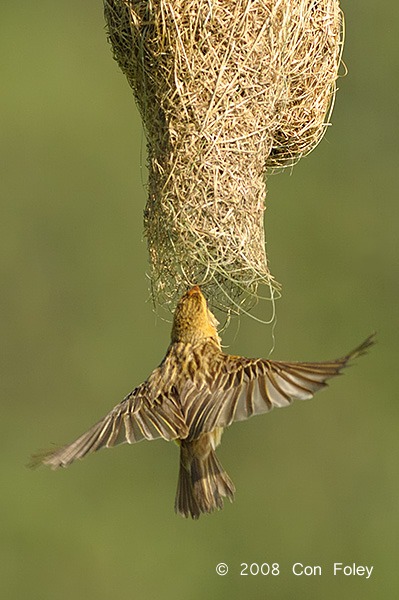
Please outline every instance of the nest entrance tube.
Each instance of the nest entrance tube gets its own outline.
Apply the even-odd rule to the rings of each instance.
[[[239,312],[240,307],[247,309],[256,300],[259,284],[274,285],[267,263],[264,238],[265,170],[293,163],[315,147],[324,133],[340,59],[341,45],[341,20],[338,0],[163,0],[104,0],[108,34],[115,57],[133,90],[145,126],[148,147],[149,195],[144,214],[144,224],[149,250],[153,296],[156,301],[173,306],[189,285],[199,284],[213,307]]]

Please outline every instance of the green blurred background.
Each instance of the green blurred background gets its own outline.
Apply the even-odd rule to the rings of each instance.
[[[173,514],[178,464],[178,448],[160,441],[104,451],[60,472],[26,469],[27,457],[38,448],[68,442],[104,415],[156,366],[168,345],[170,325],[155,315],[148,299],[147,254],[142,235],[142,213],[146,198],[145,143],[134,100],[106,42],[101,1],[35,2],[22,1],[3,5],[0,27],[2,85],[0,118],[1,128],[1,348],[2,364],[0,585],[4,599],[103,599],[111,597],[220,598],[392,598],[397,587],[398,477],[397,339],[398,335],[397,165],[398,161],[398,3],[388,0],[381,11],[372,0],[345,1],[347,38],[344,56],[350,74],[340,82],[332,126],[318,149],[293,169],[270,178],[266,219],[268,251],[273,274],[283,285],[283,297],[277,303],[276,347],[272,357],[285,360],[324,360],[344,354],[376,329],[379,344],[316,399],[235,426],[225,433],[219,456],[237,487],[236,501],[220,512],[191,523]],[[267,356],[272,344],[272,328],[245,317],[231,325],[226,337],[230,353]],[[332,576],[332,563],[374,565],[372,578]],[[279,562],[280,576],[239,576],[241,563]],[[295,562],[323,567],[322,577],[295,577],[290,570]],[[231,568],[225,577],[218,576],[214,568],[223,561]],[[265,301],[256,313],[267,320],[271,308]]]

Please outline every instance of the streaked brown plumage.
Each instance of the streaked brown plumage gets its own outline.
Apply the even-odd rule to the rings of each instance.
[[[326,385],[327,380],[339,374],[349,361],[364,353],[373,342],[373,335],[347,356],[332,361],[317,363],[283,362],[234,356],[223,353],[217,331],[217,321],[210,311],[199,287],[195,286],[180,299],[175,312],[170,346],[164,359],[151,375],[99,422],[73,442],[41,457],[40,462],[53,468],[66,467],[75,460],[99,449],[125,442],[131,443],[158,438],[176,441],[180,446],[180,468],[175,510],[183,516],[195,518],[223,507],[223,496],[233,500],[235,487],[216,457],[215,448],[219,444],[224,427],[257,414],[266,413],[274,407],[288,406],[295,399],[308,399]]]

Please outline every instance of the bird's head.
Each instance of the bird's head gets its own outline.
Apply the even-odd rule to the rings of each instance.
[[[198,286],[195,286],[184,294],[179,301],[175,310],[171,339],[172,343],[182,342],[194,344],[212,337],[218,343],[220,339],[217,332],[217,328],[218,322],[209,309],[205,298]]]

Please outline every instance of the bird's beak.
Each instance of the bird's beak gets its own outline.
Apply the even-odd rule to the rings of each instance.
[[[190,291],[189,289],[188,295],[191,296],[195,294],[201,294],[201,291],[198,285],[195,285]]]

